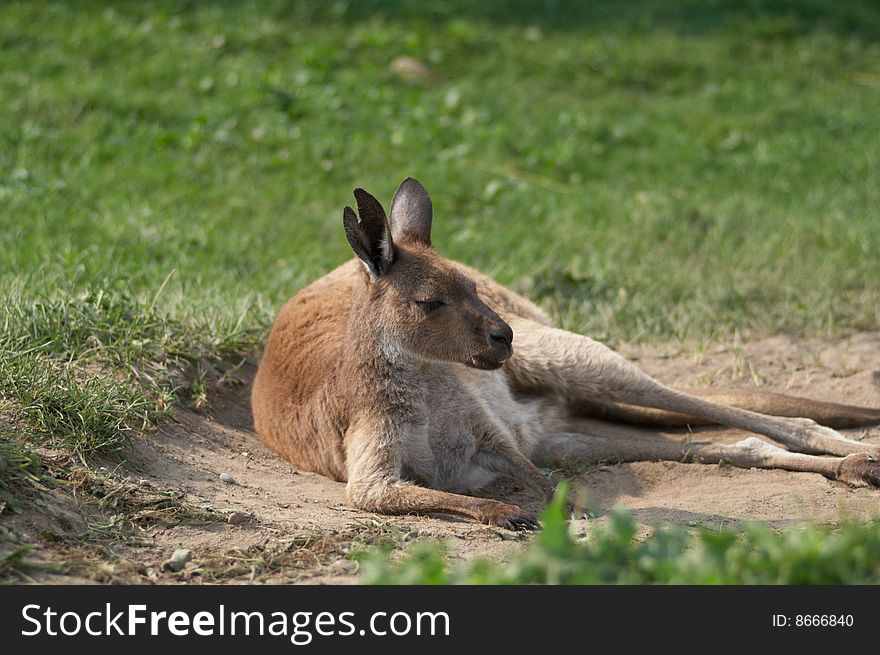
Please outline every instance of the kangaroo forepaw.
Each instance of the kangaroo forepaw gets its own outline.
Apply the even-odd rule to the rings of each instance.
[[[516,531],[535,531],[540,529],[540,526],[535,516],[527,513],[524,513],[506,517],[501,526],[509,530]]]
[[[853,487],[862,487],[871,486],[880,487],[880,457],[865,453],[857,453],[845,457],[841,462],[837,471],[837,479]]]
[[[503,503],[499,503],[493,509],[485,518],[485,522],[514,531],[531,531],[541,529],[534,514],[527,512],[516,506]]]

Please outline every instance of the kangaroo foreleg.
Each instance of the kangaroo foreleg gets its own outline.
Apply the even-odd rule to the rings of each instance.
[[[480,465],[489,470],[506,475],[524,484],[540,494],[548,501],[553,497],[556,489],[556,483],[546,475],[527,457],[512,444],[500,438],[494,438],[480,442],[481,447],[476,456]]]
[[[539,528],[535,517],[517,506],[490,499],[479,498],[417,486],[399,479],[399,458],[396,437],[380,427],[355,430],[346,436],[346,451],[348,467],[348,477],[346,492],[349,502],[356,507],[370,511],[389,514],[428,513],[444,513],[465,516],[486,524],[490,524],[513,530],[533,530]]]

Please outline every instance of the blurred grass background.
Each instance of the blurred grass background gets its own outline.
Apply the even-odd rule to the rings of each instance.
[[[502,0],[474,3],[463,0],[55,2],[5,0],[0,8],[0,514],[24,511],[22,500],[71,475],[74,464],[121,451],[127,434],[147,428],[179,402],[200,407],[207,399],[203,362],[234,375],[236,353],[260,345],[279,305],[302,286],[351,256],[340,226],[353,187],[364,186],[387,203],[401,178],[414,175],[430,189],[435,205],[434,242],[442,254],[478,267],[542,303],[561,324],[615,345],[623,341],[728,340],[734,331],[753,337],[780,332],[812,335],[879,328],[880,283],[880,5],[870,0],[618,0]],[[569,543],[560,509],[531,554],[507,571],[484,564],[447,574],[437,553],[405,561],[399,572],[377,559],[370,579],[381,581],[553,581],[560,570],[568,581],[676,581],[845,582],[870,580],[877,542],[874,525],[774,537],[765,531],[689,538],[680,531],[635,545],[625,520],[592,548]],[[25,547],[0,529],[0,577],[14,567]],[[815,564],[816,577],[803,579],[803,561]],[[766,548],[766,562],[749,553]]]
[[[341,227],[341,209],[362,185],[388,203],[399,180],[410,174],[428,186],[435,203],[435,244],[443,254],[479,267],[542,302],[565,326],[611,342],[726,337],[736,328],[747,334],[877,329],[880,271],[880,7],[873,1],[766,0],[580,2],[576,0],[275,2],[3,2],[0,13],[0,288],[19,305],[34,297],[80,298],[96,292],[154,302],[168,320],[199,324],[203,339],[232,326],[265,332],[278,305],[298,288],[350,256]],[[392,61],[411,56],[431,71],[409,76],[395,72]]]

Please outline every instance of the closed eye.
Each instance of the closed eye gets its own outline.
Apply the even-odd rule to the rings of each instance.
[[[445,304],[443,301],[435,300],[428,300],[426,301],[415,301],[415,304],[421,309],[427,313],[431,313],[435,311],[441,307]]]

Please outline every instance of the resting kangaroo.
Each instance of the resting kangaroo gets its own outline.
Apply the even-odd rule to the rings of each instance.
[[[441,258],[431,247],[432,202],[424,188],[410,177],[400,185],[392,201],[389,221],[379,201],[360,188],[354,191],[359,213],[345,207],[343,229],[356,257],[303,289],[282,308],[269,337],[255,380],[252,397],[255,428],[267,445],[299,467],[347,483],[347,498],[356,507],[383,513],[449,513],[512,529],[536,529],[536,517],[512,504],[469,495],[499,476],[509,476],[547,495],[554,487],[540,468],[599,461],[678,460],[816,472],[855,486],[880,485],[880,448],[844,437],[827,426],[850,427],[880,422],[880,411],[754,391],[675,390],[657,382],[614,351],[586,337],[555,328],[544,311],[472,268]],[[660,425],[722,424],[762,434],[784,445],[785,449],[753,437],[732,445],[598,438],[578,431],[578,419],[587,416]]]

